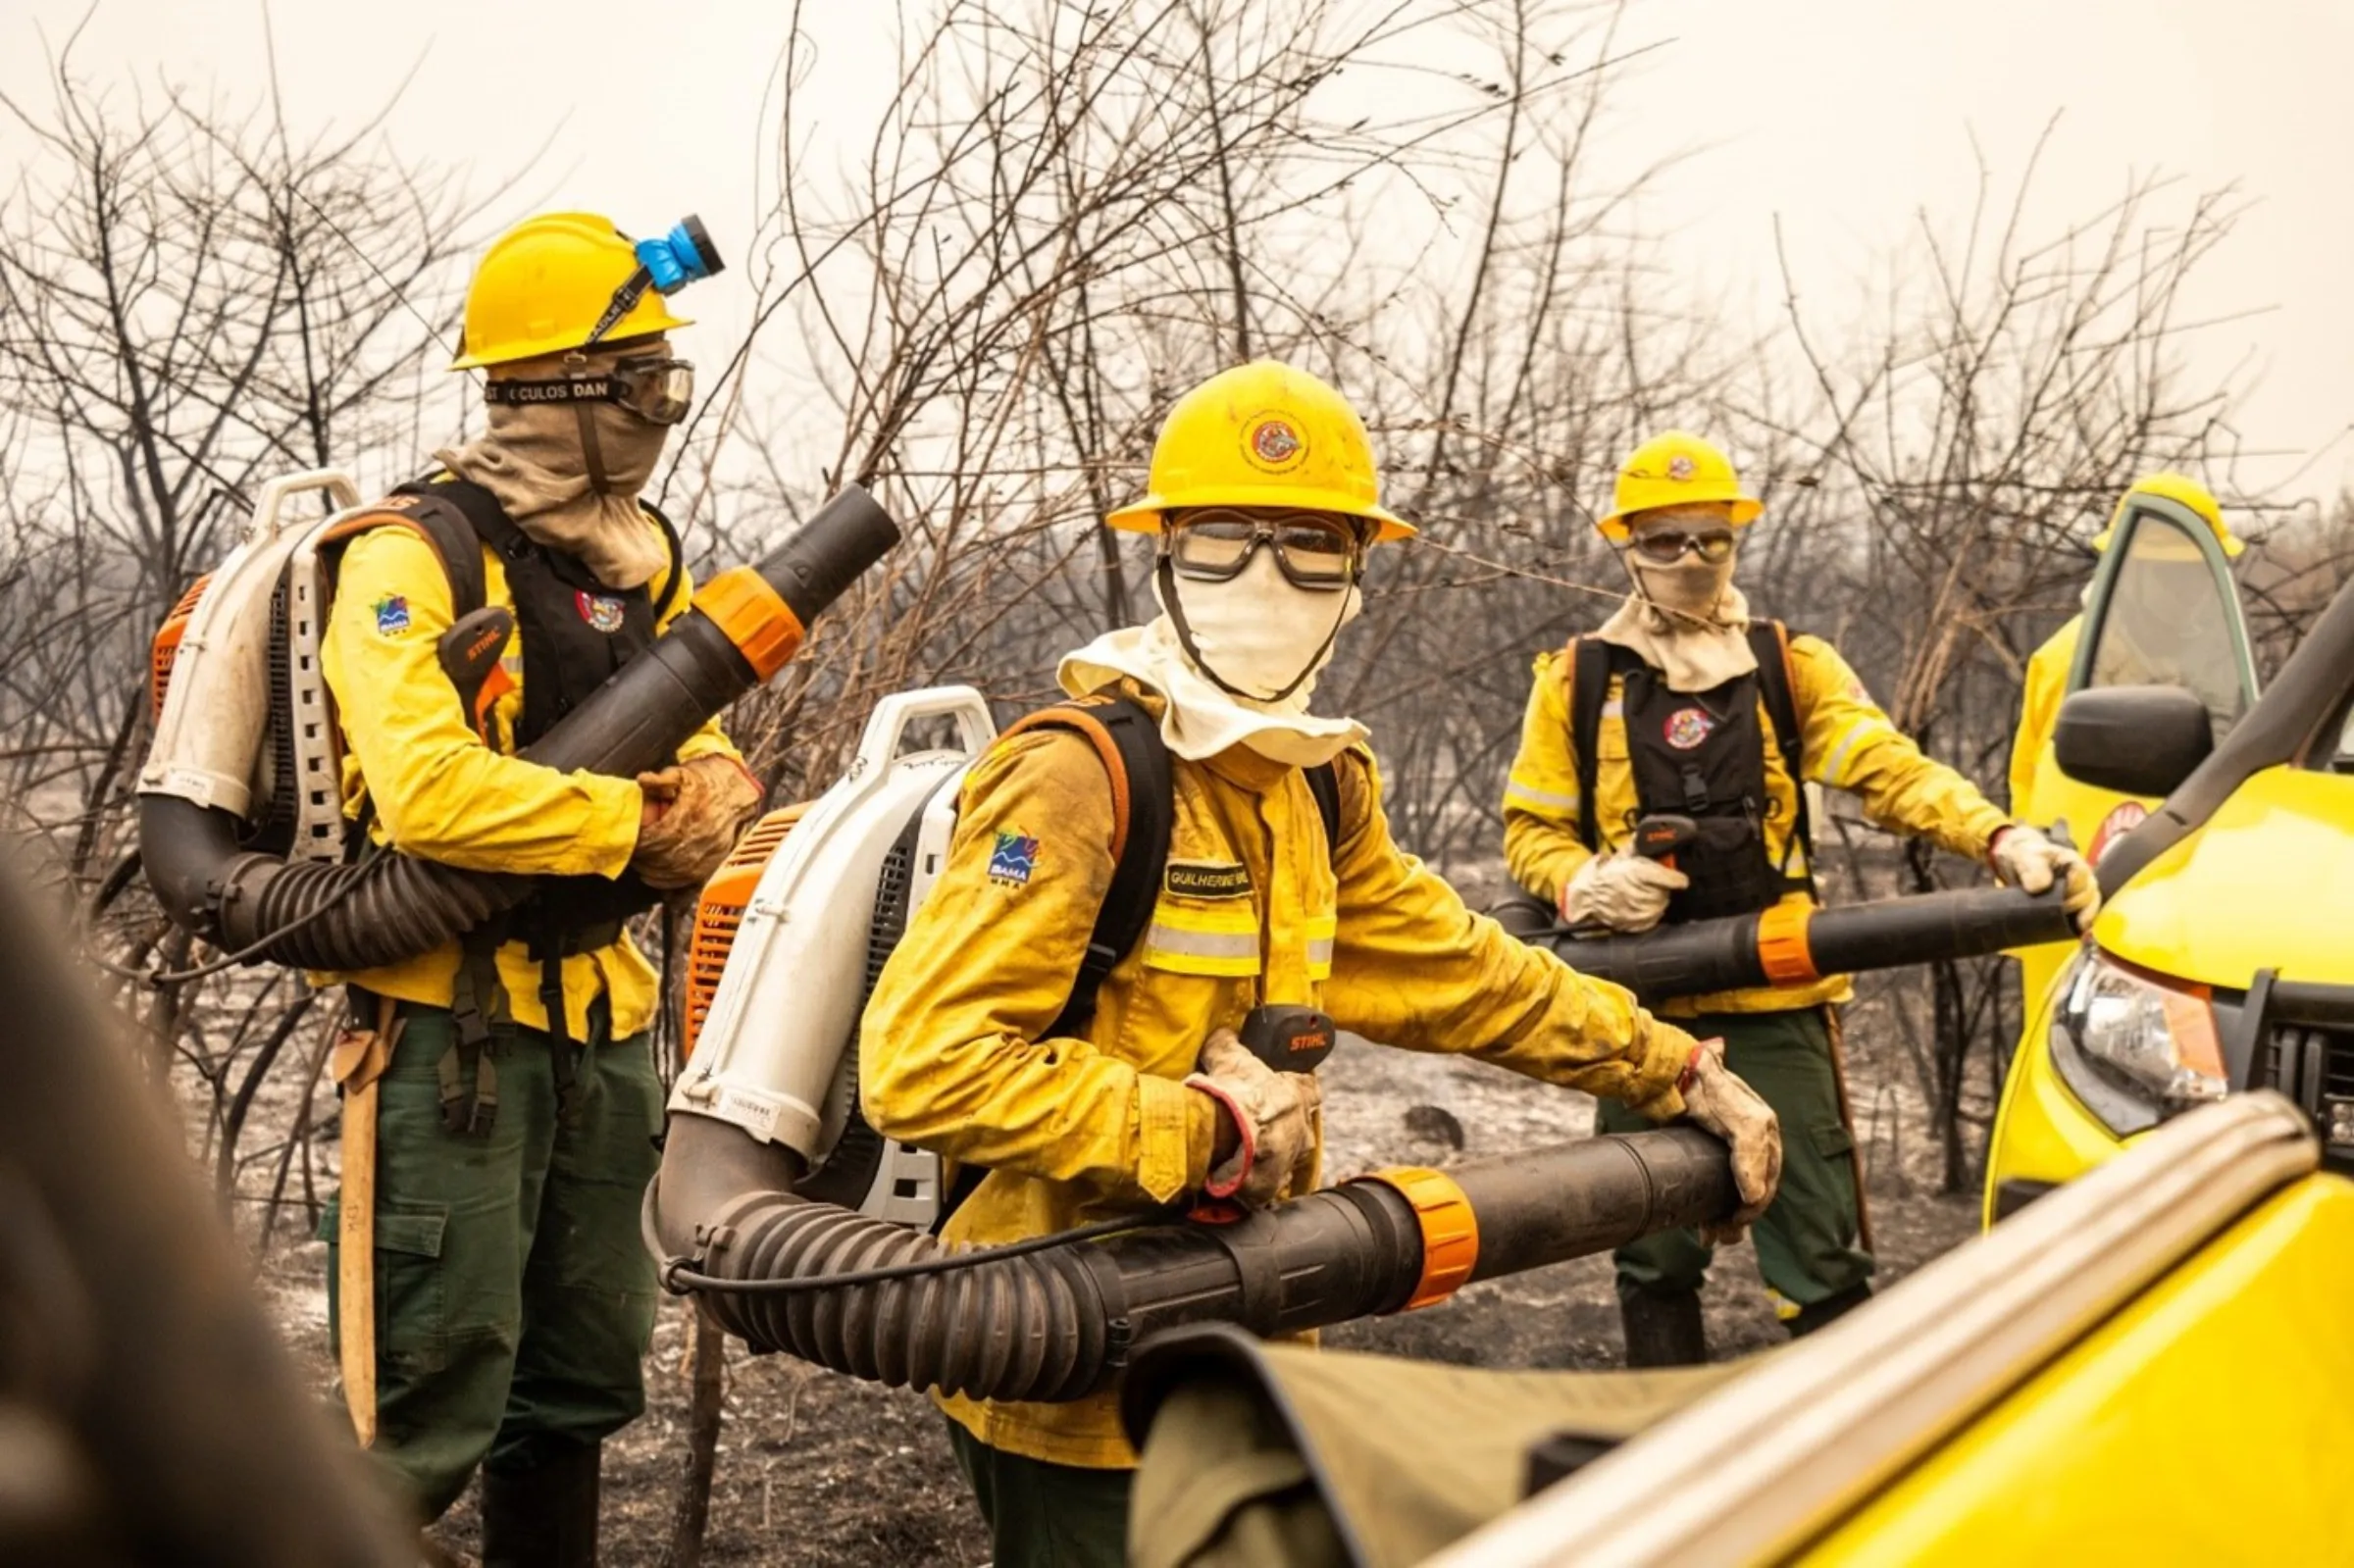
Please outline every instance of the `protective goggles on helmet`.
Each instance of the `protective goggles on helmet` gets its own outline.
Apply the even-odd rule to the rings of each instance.
[[[1363,535],[1350,519],[1322,512],[1281,512],[1211,507],[1172,513],[1160,543],[1176,574],[1199,582],[1225,582],[1240,576],[1262,545],[1270,548],[1282,577],[1298,587],[1321,592],[1345,589],[1359,576],[1364,550]]]
[[[1733,555],[1735,540],[1730,529],[1711,529],[1692,531],[1656,528],[1634,532],[1627,546],[1647,562],[1663,566],[1675,565],[1688,551],[1707,564],[1721,564]]]
[[[550,379],[492,379],[484,385],[483,393],[486,403],[527,405],[607,402],[617,404],[650,423],[667,427],[681,422],[691,407],[694,386],[693,366],[687,360],[654,356],[621,358],[609,370]]]

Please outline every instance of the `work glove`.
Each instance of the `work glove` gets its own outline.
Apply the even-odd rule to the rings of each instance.
[[[1678,1083],[1688,1119],[1727,1142],[1741,1207],[1725,1221],[1702,1229],[1703,1239],[1714,1243],[1735,1243],[1774,1198],[1782,1166],[1782,1149],[1777,1116],[1756,1091],[1723,1064],[1723,1039],[1713,1038],[1697,1042]]]
[[[758,811],[763,797],[761,786],[745,767],[734,757],[714,753],[637,778],[643,799],[639,837],[629,865],[648,886],[664,890],[699,886],[715,873]]]
[[[1666,912],[1671,893],[1690,886],[1688,876],[1666,865],[1623,850],[1616,853],[1590,857],[1564,884],[1561,899],[1561,920],[1570,927],[1597,926],[1620,933],[1639,933],[1654,928]]]
[[[2014,823],[1997,832],[1989,846],[1988,859],[2001,882],[2037,895],[2049,889],[2056,879],[2064,879],[2063,904],[2079,934],[2089,929],[2101,906],[2101,892],[2091,868],[2075,850],[2056,842],[2032,827]]]
[[[1210,1171],[1203,1192],[1214,1198],[1234,1198],[1249,1207],[1264,1206],[1280,1197],[1297,1183],[1305,1184],[1315,1157],[1321,1085],[1311,1075],[1276,1072],[1251,1051],[1229,1028],[1211,1034],[1185,1085],[1210,1096],[1224,1107],[1241,1136],[1238,1150]]]

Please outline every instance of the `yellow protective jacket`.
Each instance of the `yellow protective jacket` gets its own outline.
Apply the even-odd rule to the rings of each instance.
[[[2030,655],[2024,673],[2021,715],[2010,761],[2009,775],[2011,814],[2019,820],[2048,830],[2054,812],[2036,803],[2036,783],[2046,762],[2082,628],[2081,615],[2072,618]]]
[[[1682,1112],[1674,1086],[1693,1045],[1689,1036],[1656,1022],[1620,987],[1587,980],[1466,909],[1455,890],[1391,840],[1370,757],[1353,752],[1338,761],[1340,843],[1330,852],[1304,774],[1238,747],[1204,762],[1173,759],[1175,818],[1166,876],[1147,934],[1108,975],[1083,1037],[1043,1037],[1063,1007],[1113,871],[1113,810],[1104,766],[1084,735],[1053,729],[1021,732],[994,747],[970,772],[945,869],[881,976],[863,1020],[861,1104],[879,1132],[990,1170],[944,1233],[958,1242],[1012,1241],[1167,1201],[1203,1184],[1211,1157],[1212,1101],[1183,1086],[1207,1036],[1261,1002],[1317,1004],[1345,1030],[1406,1048],[1460,1053],[1635,1104],[1658,1120]],[[1049,1462],[1104,1469],[1134,1465],[1111,1391],[1064,1405],[941,1400],[949,1416],[990,1445]],[[1171,892],[1172,883],[1220,896]]]
[[[1856,792],[1870,820],[1884,828],[1925,835],[1956,854],[1983,862],[1990,840],[2009,820],[1962,775],[1927,757],[1886,717],[1837,651],[1819,637],[1792,635],[1790,673],[1806,775],[1813,782]],[[1579,838],[1579,781],[1570,724],[1574,657],[1566,651],[1538,655],[1521,739],[1504,797],[1507,862],[1517,884],[1558,906],[1564,885],[1593,854]],[[1619,704],[1621,681],[1613,674],[1597,733],[1597,832],[1611,851],[1626,843],[1637,809],[1637,794]],[[1765,987],[1675,999],[1661,1006],[1664,1015],[1686,1017],[1705,1012],[1770,1012],[1844,1000],[1852,993],[1844,977],[1828,977],[1809,987]],[[1768,807],[1765,829],[1768,858],[1780,865],[1787,849],[1793,876],[1805,870],[1805,857],[1789,844],[1796,824],[1797,786],[1774,739],[1773,726],[1761,696],[1759,726],[1764,741]],[[1792,892],[1783,901],[1807,902],[1805,893]]]
[[[561,773],[509,755],[523,708],[521,632],[509,636],[501,664],[513,684],[490,709],[495,749],[478,735],[437,657],[437,641],[454,618],[448,579],[435,548],[408,527],[386,526],[364,532],[346,546],[322,650],[322,672],[335,700],[345,747],[342,782],[345,813],[356,818],[364,798],[375,806],[371,837],[416,857],[472,870],[549,876],[620,876],[635,849],[642,802],[635,782],[583,772]],[[648,1027],[657,1004],[658,975],[626,935],[608,946],[562,960],[570,1038],[588,1039],[588,1010],[600,994],[609,997],[612,1037],[625,1038]],[[362,973],[313,975],[314,985],[356,984],[381,994],[430,1005],[449,1005],[461,953],[455,941],[403,963]],[[545,1029],[537,962],[520,941],[502,944],[496,957],[514,1021],[523,1028]],[[680,748],[681,760],[711,753],[737,754],[714,720]],[[514,608],[499,555],[485,548],[486,604]],[[685,610],[691,583],[682,588],[663,624]],[[668,581],[665,573],[651,586],[658,601]]]

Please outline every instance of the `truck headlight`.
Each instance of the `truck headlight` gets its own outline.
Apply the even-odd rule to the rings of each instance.
[[[2053,1022],[2055,1057],[2065,1064],[2072,1055],[2108,1088],[2123,1093],[2163,1115],[2224,1097],[2229,1087],[2208,989],[2202,986],[2171,981],[2128,968],[2088,945],[2079,955]],[[2117,1117],[2088,1095],[2086,1102],[2121,1134],[2152,1124],[2154,1116]],[[2132,1120],[2141,1126],[2119,1127],[2120,1120]]]

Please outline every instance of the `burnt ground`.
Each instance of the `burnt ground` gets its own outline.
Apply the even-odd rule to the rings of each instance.
[[[952,1464],[940,1418],[923,1397],[859,1383],[781,1356],[751,1357],[737,1349],[726,1362],[727,1410],[704,1557],[711,1564],[982,1564],[990,1555],[978,1517]],[[1566,1140],[1590,1130],[1592,1101],[1473,1063],[1349,1044],[1327,1064],[1328,1177],[1337,1180],[1382,1163],[1446,1164]],[[1603,1367],[1616,1364],[1618,1333],[1607,1258],[1592,1258],[1467,1289],[1452,1301],[1420,1313],[1343,1326],[1324,1337],[1334,1346],[1498,1367]],[[1976,1224],[1972,1199],[1933,1196],[1936,1163],[1899,1040],[1902,1025],[1879,1000],[1851,1010],[1849,1036],[1861,1136],[1870,1150],[1869,1191],[1884,1279],[1902,1274],[1967,1239]],[[685,1310],[666,1307],[648,1364],[650,1413],[608,1447],[604,1560],[617,1568],[662,1563],[686,1442]],[[1746,1244],[1722,1255],[1705,1297],[1713,1349],[1724,1357],[1781,1342]],[[267,1270],[295,1344],[327,1382],[329,1372],[322,1289],[323,1245],[279,1252]],[[477,1531],[471,1497],[437,1528],[436,1538],[460,1554],[472,1551]]]

